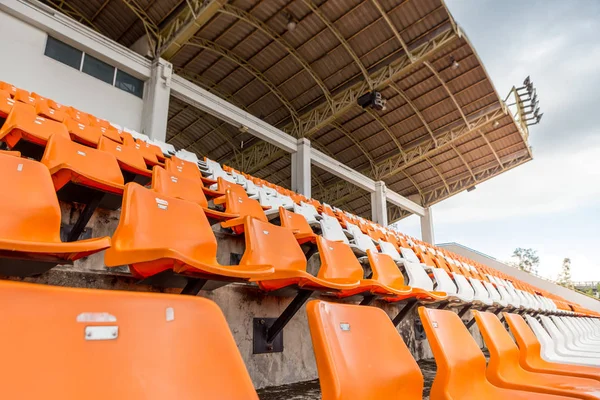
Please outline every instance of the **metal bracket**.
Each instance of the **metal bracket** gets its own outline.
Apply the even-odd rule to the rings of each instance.
[[[283,329],[312,295],[313,290],[300,289],[297,295],[278,318],[253,318],[253,354],[257,354],[279,352],[283,352]]]
[[[419,318],[416,318],[414,322],[414,328],[415,340],[425,340],[426,338],[425,330],[421,321]]]
[[[73,242],[78,240],[95,211],[103,200],[105,193],[101,192],[96,192],[90,202],[86,204],[84,208],[81,212],[78,219],[71,229],[67,238],[67,242]]]
[[[205,286],[208,280],[206,279],[196,279],[190,278],[185,286],[180,293],[180,294],[185,295],[189,295],[194,296],[198,295],[199,291]]]
[[[394,326],[398,326],[408,315],[418,304],[418,301],[416,299],[412,299],[408,301],[407,302],[397,315],[392,320]]]

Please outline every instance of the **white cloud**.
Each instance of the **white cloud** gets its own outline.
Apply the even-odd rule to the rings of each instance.
[[[436,223],[444,223],[463,224],[470,221],[485,221],[500,220],[509,217],[549,214],[566,211],[598,202],[600,198],[600,144],[570,154],[541,156],[528,163],[477,186],[476,190],[470,193],[464,192],[434,206]]]

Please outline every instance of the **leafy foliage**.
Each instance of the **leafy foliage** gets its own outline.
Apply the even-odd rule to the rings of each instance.
[[[540,260],[536,250],[530,249],[518,248],[514,250],[512,257],[517,261],[508,262],[509,264],[526,272],[536,274],[539,264]]]

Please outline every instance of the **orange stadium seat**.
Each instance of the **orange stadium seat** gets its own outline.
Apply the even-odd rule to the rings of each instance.
[[[153,168],[151,188],[155,191],[163,195],[193,202],[200,205],[209,219],[220,220],[227,220],[240,216],[236,214],[230,214],[209,208],[208,202],[204,193],[204,188],[202,181],[188,178],[184,176],[180,176],[170,173],[160,166],[156,166]]]
[[[17,93],[17,87],[11,84],[1,81],[0,82],[0,90],[3,90],[9,93],[10,96],[14,98],[14,97]]]
[[[51,172],[55,188],[60,200],[87,204],[98,192],[107,194],[101,203],[103,208],[116,209],[120,207],[124,184],[123,177],[116,159],[112,154],[75,143],[68,138],[60,135],[53,135],[48,142],[47,146],[41,161],[46,165]]]
[[[100,128],[85,125],[69,117],[70,118],[65,118],[64,122],[63,122],[67,129],[71,138],[75,142],[77,142],[90,147],[97,148],[99,142],[102,135]]]
[[[90,400],[119,399],[139,400],[177,398],[259,400],[223,313],[215,303],[204,298],[164,294],[67,288],[0,281],[0,300],[2,304],[0,341],[12,344],[3,349],[3,365],[0,369],[4,381],[0,388],[0,397],[7,399],[86,399]],[[35,326],[43,327],[43,335],[37,330]],[[35,384],[30,380],[35,375]]]
[[[51,100],[47,99],[38,99],[35,104],[35,108],[37,115],[59,122],[64,122],[66,115],[65,107]]]
[[[98,143],[98,149],[113,155],[117,160],[123,174],[125,184],[132,181],[142,185],[146,185],[150,183],[152,175],[152,171],[147,169],[147,166],[141,151],[132,146],[128,146],[124,144],[120,144],[102,136]]]
[[[225,212],[232,215],[239,215],[237,217],[221,223],[222,228],[230,228],[234,233],[239,234],[244,233],[245,220],[248,216],[267,223],[267,218],[259,202],[253,199],[249,199],[247,195],[239,195],[238,193],[228,189],[224,196],[214,199],[214,204],[225,204]]]
[[[422,399],[423,391],[423,377],[418,365],[396,329],[385,312],[378,308],[344,304],[338,304],[315,300],[308,303],[307,308],[308,320],[318,371],[323,400],[362,399]]]
[[[14,96],[14,100],[18,102],[30,105],[35,106],[36,102],[35,98],[31,96],[31,93],[26,90],[17,88],[16,93]]]
[[[520,364],[525,370],[533,372],[566,376],[571,376],[590,379],[594,379],[600,383],[600,368],[586,366],[549,362],[545,360],[541,357],[541,345],[534,333],[524,320],[522,316],[510,313],[504,313],[504,317],[518,345],[519,351],[519,360]]]
[[[336,264],[324,262],[316,277],[307,272],[307,261],[291,230],[254,218],[246,216],[245,221],[245,235],[246,249],[240,262],[240,266],[251,265],[273,265],[274,273],[264,276],[253,278],[263,290],[271,291],[289,286],[334,292],[346,289],[351,289],[359,285],[360,278],[354,268],[347,269],[343,266]],[[328,241],[319,235],[317,242],[321,253],[326,254],[339,248],[337,242]],[[350,271],[350,276],[345,275]]]
[[[307,260],[293,233],[290,229],[272,224],[247,216],[244,223],[246,248],[240,262],[240,266],[253,265],[271,265],[275,268],[273,273],[252,278],[251,281],[256,282],[262,290],[273,291],[282,289],[291,290],[297,290],[295,297],[278,318],[254,318],[253,352],[256,354],[272,352],[278,352],[283,350],[283,337],[280,333],[287,324],[310,297],[314,291],[328,292],[333,293],[358,287],[362,273],[354,268],[325,261],[321,266],[316,276],[311,274],[307,270]],[[341,243],[331,242],[319,236],[317,242],[322,259],[332,259],[327,254],[339,252]]]
[[[41,117],[36,115],[34,107],[27,104],[16,102],[6,120],[0,129],[0,140],[4,141],[10,148],[21,152],[26,156],[40,160],[45,147],[51,135],[70,137],[66,127],[61,123]]]
[[[6,119],[13,107],[15,102],[10,95],[8,91],[2,90],[0,88],[0,124],[2,119]]]
[[[317,237],[308,223],[306,219],[302,214],[298,214],[287,210],[283,207],[279,207],[280,226],[293,230],[292,231],[299,244],[310,242],[316,243]]]
[[[59,205],[48,169],[41,163],[31,160],[0,154],[0,168],[4,192],[0,199],[0,275],[28,276],[42,273],[59,264],[72,264],[73,261],[105,249],[111,245],[108,237],[68,243],[63,243],[60,238],[61,214]]]
[[[67,107],[65,111],[67,116],[73,119],[82,124],[86,125],[90,125],[90,115],[77,109],[73,107]]]
[[[151,168],[157,165],[164,165],[165,158],[162,152],[159,147],[150,143],[145,142],[141,140],[135,140],[134,147],[140,151],[148,167]]]
[[[459,316],[454,312],[446,310],[428,309],[420,306],[419,312],[425,331],[437,364],[437,372],[431,389],[430,400],[473,399],[484,399],[488,400],[499,399],[529,400],[544,399],[551,400],[568,399],[573,397],[558,396],[500,388],[495,386],[486,379],[486,360],[478,345],[472,337]]]
[[[402,273],[392,258],[388,255],[376,252],[368,249],[367,253],[372,272],[372,277],[363,281],[362,286],[368,286],[371,293],[375,295],[384,296],[384,300],[391,302],[401,301],[411,297],[418,300],[429,301],[440,301],[446,299],[446,294],[442,292],[431,292],[419,288],[415,288],[405,285],[404,278]]]
[[[20,152],[14,151],[0,150],[0,155],[6,155],[18,157],[22,157],[21,156]]]
[[[496,386],[511,389],[559,395],[569,396],[582,399],[595,400],[600,398],[600,383],[594,380],[582,378],[554,375],[527,371],[519,365],[519,349],[496,315],[488,312],[481,312],[474,310],[473,313],[480,331],[483,337],[490,354],[490,358],[486,373],[487,379]]]
[[[197,166],[194,163],[180,159],[176,157],[169,158],[165,162],[165,169],[170,172],[177,175],[184,176],[191,179],[201,179],[202,177],[201,173]]]
[[[205,214],[200,206],[189,201],[160,195],[135,183],[126,184],[120,221],[112,239],[112,245],[105,255],[105,264],[109,267],[128,265],[135,276],[145,278],[159,274],[166,271],[197,276],[202,279],[217,280],[232,278],[243,280],[272,273],[274,268],[268,264],[251,264],[236,266],[222,266],[217,261],[217,241]]]

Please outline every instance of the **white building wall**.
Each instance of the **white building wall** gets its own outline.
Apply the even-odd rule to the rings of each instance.
[[[140,131],[141,127],[143,100],[133,95],[50,58],[44,55],[47,34],[43,31],[0,11],[0,35],[3,39],[0,43],[0,50],[3,60],[0,64],[0,80],[10,83],[18,87],[52,99],[62,104],[72,106],[98,117],[131,129]]]

